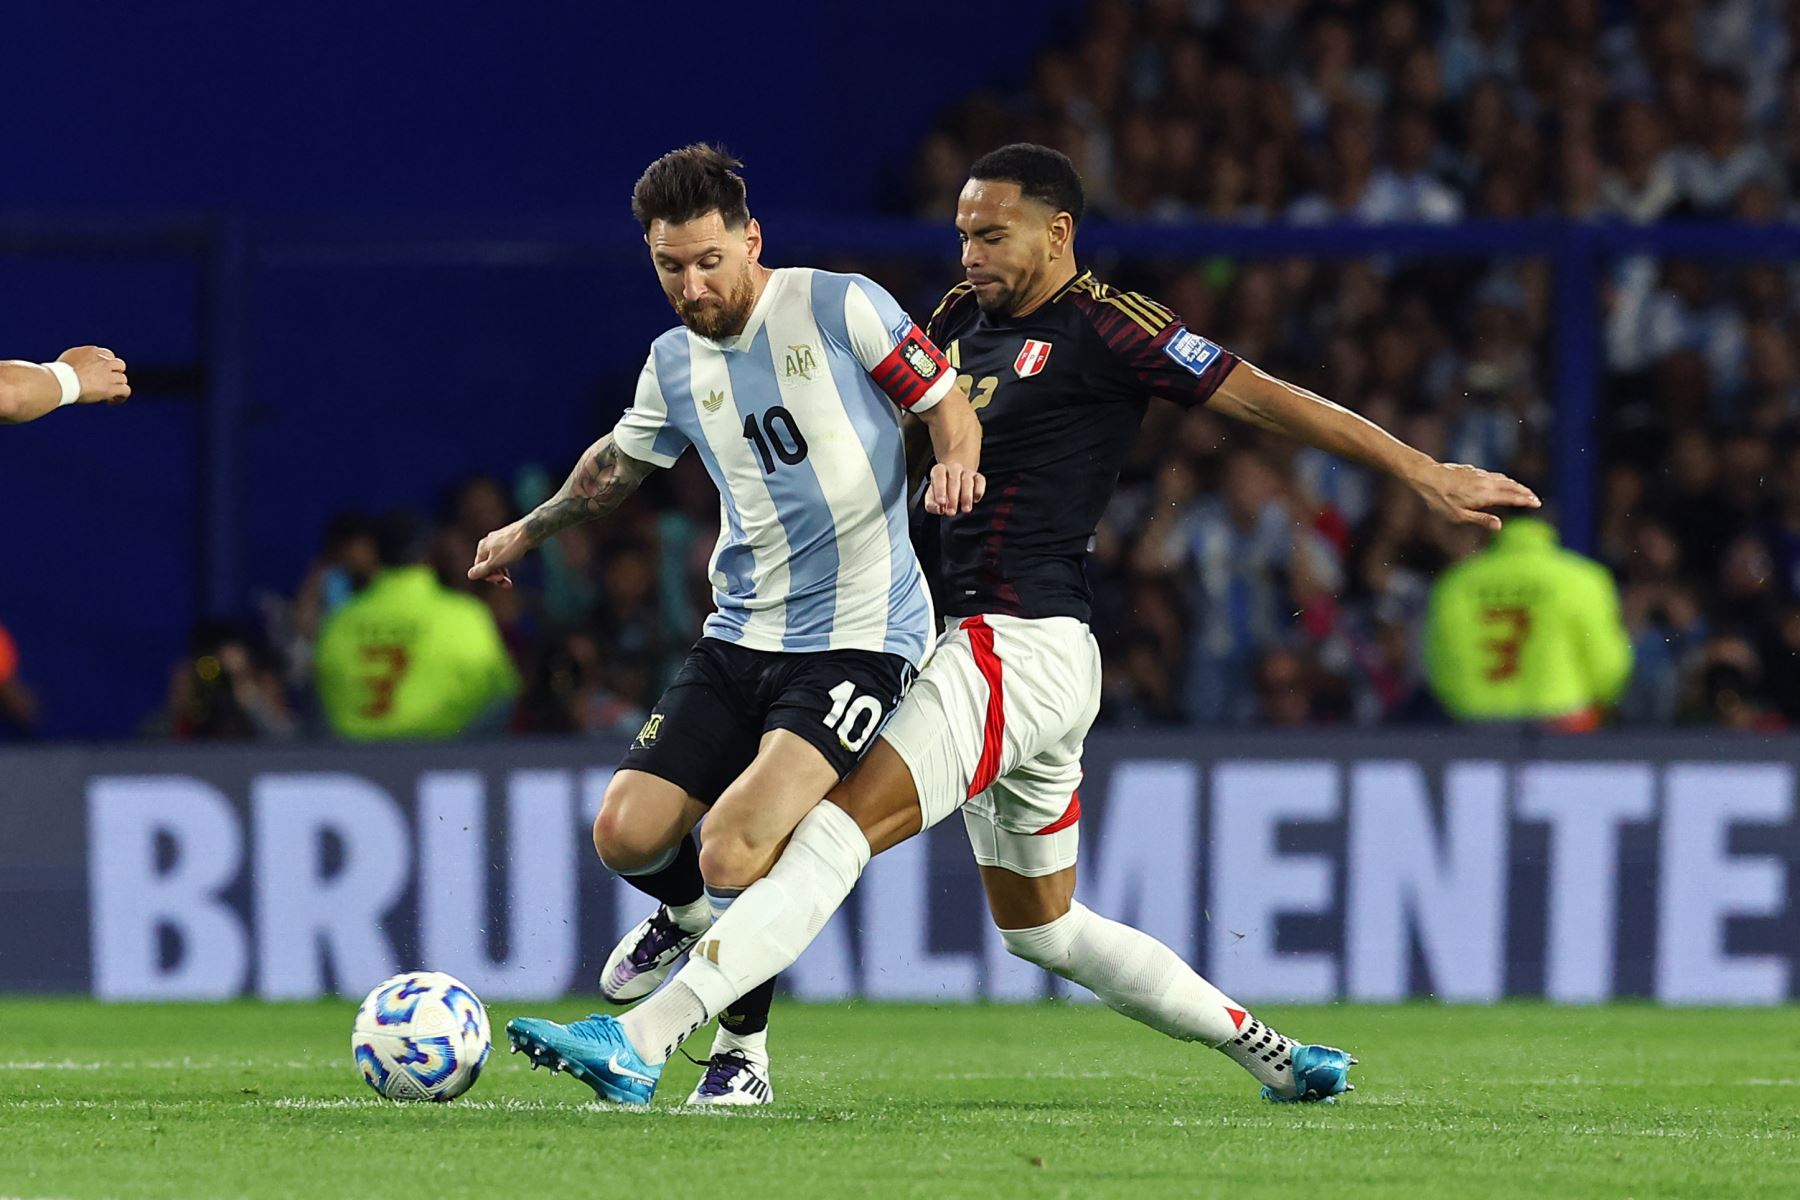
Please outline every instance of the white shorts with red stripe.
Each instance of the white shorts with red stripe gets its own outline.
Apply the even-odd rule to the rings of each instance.
[[[1080,762],[1084,739],[1099,709],[1102,661],[1088,625],[1069,617],[1026,619],[992,615],[951,620],[921,673],[882,735],[908,766],[918,791],[925,827],[931,827],[961,807],[977,862],[1027,876],[1047,875],[1075,865],[1078,848]]]

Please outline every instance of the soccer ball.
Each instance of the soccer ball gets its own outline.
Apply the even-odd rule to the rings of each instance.
[[[473,1087],[492,1048],[487,1011],[471,990],[448,974],[421,971],[400,974],[381,983],[362,1002],[353,1027],[352,1045],[355,1062],[364,1082],[387,1099],[449,1101]]]

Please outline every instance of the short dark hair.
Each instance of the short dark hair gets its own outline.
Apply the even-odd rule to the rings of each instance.
[[[383,514],[376,522],[376,533],[378,558],[383,567],[388,568],[412,565],[425,561],[429,553],[433,530],[418,514],[409,510],[396,510]]]
[[[740,229],[749,221],[746,183],[736,171],[744,165],[720,146],[695,143],[667,153],[648,166],[632,190],[632,212],[647,233],[652,222],[659,219],[674,224],[688,223],[716,210],[729,228]]]
[[[987,181],[1012,182],[1020,185],[1022,195],[1048,205],[1056,211],[1067,211],[1078,225],[1085,212],[1085,195],[1080,175],[1069,158],[1053,148],[1029,143],[1014,143],[996,149],[978,159],[970,169],[970,178]]]

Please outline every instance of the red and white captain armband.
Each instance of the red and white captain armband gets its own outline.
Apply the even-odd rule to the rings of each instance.
[[[909,411],[928,399],[924,407],[929,409],[948,389],[947,381],[953,378],[947,359],[918,326],[912,326],[871,374],[875,381],[896,404]]]

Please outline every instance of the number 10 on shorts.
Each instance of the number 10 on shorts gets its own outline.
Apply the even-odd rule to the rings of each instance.
[[[852,751],[861,751],[882,723],[883,707],[880,701],[868,694],[857,698],[855,685],[852,681],[846,680],[827,692],[834,704],[822,721],[826,728],[836,731],[845,748]]]

